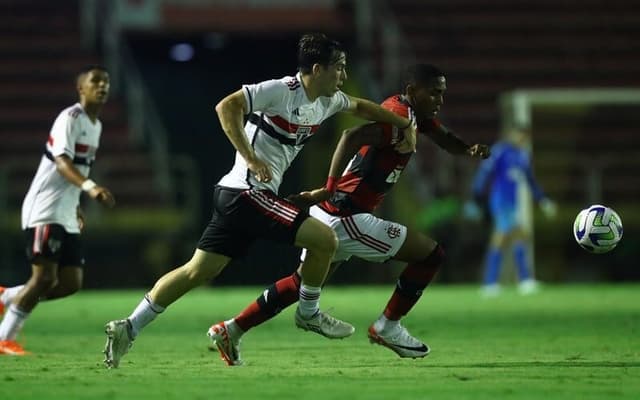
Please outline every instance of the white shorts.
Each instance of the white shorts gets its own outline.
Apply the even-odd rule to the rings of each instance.
[[[317,206],[312,206],[309,211],[310,215],[333,229],[337,236],[339,243],[333,262],[348,260],[352,256],[356,256],[365,260],[379,263],[384,262],[396,255],[406,238],[407,228],[401,224],[381,219],[371,214],[365,213],[356,214],[346,217],[335,216],[327,213]],[[307,253],[305,248],[300,256],[303,262]]]

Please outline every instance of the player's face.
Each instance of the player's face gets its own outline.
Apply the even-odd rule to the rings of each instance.
[[[444,101],[444,94],[447,88],[446,85],[446,80],[444,76],[440,76],[430,81],[428,85],[422,86],[409,86],[407,90],[412,105],[417,115],[421,118],[433,118],[437,116]]]
[[[103,104],[107,102],[110,87],[109,74],[105,71],[94,69],[81,76],[78,83],[78,89],[80,96],[84,97],[87,103],[92,104]]]
[[[329,65],[325,68],[320,66],[318,78],[319,80],[319,86],[321,89],[321,95],[324,96],[330,97],[339,91],[344,82],[347,78],[346,67],[346,55],[342,52],[335,63]]]

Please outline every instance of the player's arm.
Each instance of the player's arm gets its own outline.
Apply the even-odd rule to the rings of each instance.
[[[463,139],[459,137],[445,126],[439,123],[434,123],[434,126],[430,129],[425,129],[425,135],[427,136],[440,147],[451,154],[460,155],[467,155],[474,157],[485,159],[489,157],[490,153],[489,146],[481,144],[468,145]]]
[[[72,159],[65,153],[54,158],[57,170],[66,180],[79,187],[84,191],[92,198],[98,201],[104,205],[110,208],[115,205],[115,200],[112,194],[107,188],[98,185],[92,180],[87,178],[79,172],[73,163]]]
[[[346,111],[351,113],[361,118],[372,121],[390,124],[397,127],[403,131],[403,141],[398,144],[396,150],[402,153],[410,152],[414,152],[416,147],[416,128],[415,121],[409,118],[406,118],[386,109],[375,103],[365,99],[349,96],[350,104]]]
[[[224,132],[234,147],[247,163],[248,168],[255,173],[257,180],[261,182],[269,182],[272,178],[271,170],[265,162],[257,157],[244,132],[244,117],[248,112],[249,108],[242,89],[227,96],[216,105],[215,109]]]
[[[305,208],[323,201],[328,200],[335,191],[338,180],[348,163],[363,145],[378,146],[383,144],[385,139],[383,127],[381,123],[370,123],[343,131],[340,139],[333,154],[327,181],[324,187],[294,195],[287,198],[302,208]]]

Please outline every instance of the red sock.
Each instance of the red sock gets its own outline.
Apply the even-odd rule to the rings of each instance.
[[[281,279],[265,290],[261,295],[234,318],[239,327],[245,332],[254,327],[272,318],[288,306],[297,302],[299,297],[300,277],[295,271],[293,274]]]
[[[424,261],[408,264],[400,276],[395,289],[384,311],[385,317],[390,320],[399,320],[408,313],[421,297],[423,291],[434,278],[439,269],[444,257],[444,251],[439,244],[434,250]]]

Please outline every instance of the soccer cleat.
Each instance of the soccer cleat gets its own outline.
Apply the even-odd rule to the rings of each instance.
[[[480,289],[480,293],[481,297],[486,298],[494,298],[500,296],[502,292],[502,287],[498,284],[486,284]]]
[[[0,355],[23,356],[31,353],[24,350],[20,344],[13,340],[2,340],[0,343]]]
[[[426,356],[429,354],[430,350],[428,346],[412,336],[411,336],[406,328],[400,325],[390,333],[386,334],[377,331],[372,324],[368,330],[368,336],[371,343],[375,343],[387,347],[403,358],[421,358]]]
[[[221,322],[210,327],[207,333],[212,342],[217,348],[223,361],[229,366],[238,366],[244,364],[240,356],[240,350],[239,348],[240,340],[234,341],[230,336],[225,322]]]
[[[133,341],[131,334],[131,330],[130,321],[126,320],[116,320],[108,322],[105,326],[105,332],[107,336],[107,339],[103,353],[105,354],[105,358],[104,363],[107,368],[118,368],[121,358],[128,352],[132,345]]]
[[[539,282],[533,279],[527,279],[522,281],[521,281],[518,286],[518,293],[522,295],[531,295],[536,293],[540,291],[540,286]]]
[[[298,308],[295,315],[295,323],[297,327],[306,331],[311,331],[331,339],[342,339],[350,336],[354,333],[355,329],[352,325],[348,323],[335,318],[325,312],[319,311],[310,318],[305,320],[301,315]]]

